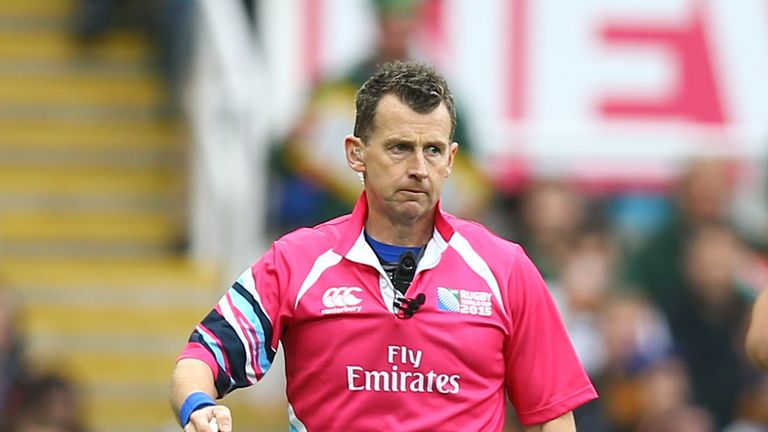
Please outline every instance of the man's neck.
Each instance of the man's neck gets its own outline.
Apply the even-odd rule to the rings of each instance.
[[[434,225],[434,213],[415,221],[408,221],[405,223],[397,223],[380,214],[369,212],[366,224],[366,230],[370,236],[381,242],[397,246],[420,247],[424,245],[431,239]]]

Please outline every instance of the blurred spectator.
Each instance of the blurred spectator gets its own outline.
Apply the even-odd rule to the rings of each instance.
[[[73,384],[65,378],[55,375],[46,374],[35,378],[24,384],[21,397],[16,408],[16,419],[8,430],[10,432],[80,432],[84,430],[82,424],[79,395]]]
[[[320,83],[313,91],[301,116],[286,138],[274,148],[270,166],[273,186],[276,196],[271,209],[270,226],[278,235],[301,226],[311,226],[349,211],[361,192],[360,182],[351,171],[338,150],[342,145],[344,136],[351,131],[354,120],[354,96],[356,91],[375,71],[378,65],[394,60],[411,59],[411,46],[416,34],[421,2],[417,0],[376,0],[371,2],[375,9],[378,33],[374,52],[340,77]],[[491,196],[489,182],[471,160],[472,148],[466,128],[466,121],[459,107],[454,139],[460,146],[450,179],[443,193],[442,206],[464,218],[481,219],[484,215]]]
[[[590,376],[597,374],[605,365],[606,348],[600,333],[599,318],[601,310],[607,297],[613,292],[618,290],[615,269],[617,258],[617,248],[610,233],[604,228],[588,228],[579,231],[569,246],[559,279],[550,283],[550,288],[557,302],[570,336],[582,363]]]
[[[687,365],[691,379],[695,401],[710,411],[717,426],[721,428],[734,419],[736,404],[755,372],[747,363],[744,353],[744,336],[750,303],[740,295],[735,275],[742,255],[742,246],[731,229],[726,224],[712,223],[699,226],[690,238],[683,252],[683,266],[684,274],[680,300],[669,307],[669,319],[675,343]]]
[[[611,292],[617,289],[615,266],[617,258],[617,250],[612,234],[604,227],[590,227],[579,230],[569,248],[559,279],[549,284],[550,288],[558,305],[572,341],[580,359],[590,377],[600,376],[606,364],[607,358],[605,342],[600,332],[600,312]],[[599,432],[609,430],[606,417],[602,409],[602,401],[597,400],[578,408],[573,412],[579,429]]]
[[[81,0],[75,12],[74,23],[76,35],[85,43],[95,42],[114,28],[120,26],[130,26],[147,32],[157,49],[156,59],[169,91],[169,109],[174,110],[179,109],[184,84],[194,50],[195,37],[194,30],[197,2],[193,0]]]
[[[673,411],[668,411],[657,417],[643,420],[637,430],[639,432],[714,432],[716,430],[708,413],[700,407],[689,405],[685,405]],[[761,431],[751,431],[755,432]]]
[[[685,367],[678,359],[671,357],[654,363],[638,376],[639,386],[641,415],[638,423],[637,432],[714,432],[715,428],[710,415],[703,409],[690,403],[690,386]]]
[[[671,348],[671,340],[667,325],[659,311],[650,302],[639,296],[626,293],[608,296],[600,313],[599,326],[605,349],[605,367],[591,377],[602,397],[599,400],[607,428],[586,430],[630,431],[634,429],[644,414],[644,405],[642,395],[642,371],[661,360],[668,358]]]
[[[627,276],[630,282],[647,292],[654,301],[666,310],[679,301],[684,277],[683,262],[684,248],[688,239],[698,226],[712,221],[723,221],[726,216],[729,181],[727,174],[727,164],[724,160],[702,159],[693,162],[677,182],[675,193],[675,207],[670,216],[660,228],[648,238],[647,242],[628,258],[627,267]]]
[[[0,426],[15,414],[9,408],[12,402],[17,396],[17,390],[27,375],[23,365],[21,337],[17,329],[17,310],[16,303],[11,293],[5,290],[0,285]]]
[[[606,210],[609,214],[618,236],[621,237],[622,243],[626,250],[634,252],[643,245],[645,240],[658,230],[670,213],[672,204],[668,193],[661,191],[627,191],[605,199]]]
[[[737,407],[737,414],[736,419],[725,428],[723,432],[763,432],[768,431],[768,397],[768,376],[764,375],[752,382],[739,400]]]
[[[519,218],[515,232],[509,236],[517,243],[521,244],[540,270],[545,279],[549,282],[557,279],[568,255],[575,235],[585,219],[586,208],[582,197],[561,180],[539,179],[525,191],[522,201]]]
[[[742,396],[739,401],[737,409],[737,419],[727,426],[723,432],[763,432],[768,431],[768,397],[768,375],[764,375],[753,382]]]

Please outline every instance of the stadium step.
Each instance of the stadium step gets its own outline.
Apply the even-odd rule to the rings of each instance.
[[[219,297],[223,286],[218,269],[212,264],[191,262],[182,250],[185,229],[186,137],[182,122],[167,113],[165,87],[153,64],[153,47],[144,33],[127,28],[117,29],[86,44],[79,43],[69,28],[78,0],[0,0],[0,281],[20,296],[24,338],[33,366],[70,375],[83,390],[86,429],[99,432],[178,430],[168,404],[168,384],[174,361],[193,328]],[[285,407],[264,402],[255,410],[250,395],[240,394],[229,400],[239,424],[246,429],[285,430]]]
[[[0,117],[0,149],[7,146],[25,147],[33,151],[40,149],[63,148],[78,152],[84,149],[119,147],[125,149],[136,148],[141,149],[178,147],[179,132],[174,122],[136,121],[129,119],[114,120],[99,118],[84,118],[74,119],[50,117],[36,118],[16,118]],[[66,101],[62,101],[62,106],[67,107]]]
[[[107,74],[64,74],[54,73],[33,75],[14,73],[6,73],[0,76],[0,92],[3,96],[3,105],[14,104],[28,106],[55,105],[67,100],[67,106],[98,105],[109,105],[153,107],[159,105],[163,99],[163,85],[156,79],[140,76],[111,76]]]
[[[109,61],[124,63],[142,61],[146,61],[151,52],[150,45],[144,36],[138,33],[124,30],[111,33],[87,45],[79,44],[72,34],[63,29],[45,27],[37,32],[33,26],[11,26],[13,27],[0,29],[0,58],[4,61],[25,61],[43,59],[67,62],[73,59],[86,63],[90,61],[102,62]],[[34,0],[26,2],[19,1],[14,3],[35,3]],[[10,22],[10,19],[0,19],[0,22]]]
[[[0,235],[5,242],[12,243],[23,241],[35,244],[60,241],[69,242],[81,241],[86,244],[120,243],[129,244],[150,244],[162,248],[178,238],[178,225],[174,223],[173,218],[162,214],[132,214],[125,212],[86,212],[79,214],[60,210],[54,211],[5,212],[0,217]]]
[[[24,166],[0,166],[0,194],[5,197],[20,196],[36,196],[50,198],[67,196],[72,197],[127,196],[152,196],[171,192],[177,189],[183,179],[178,178],[178,173],[161,169],[120,169],[101,166],[85,168],[72,167]]]
[[[192,263],[181,257],[165,257],[157,259],[105,260],[18,258],[0,261],[0,272],[8,283],[18,289],[25,310],[23,327],[26,332],[29,351],[41,369],[62,371],[75,379],[87,395],[84,408],[90,426],[97,431],[175,430],[167,399],[169,379],[175,360],[194,326],[218,299],[222,289],[219,271],[213,266]],[[286,430],[286,407],[272,398],[253,400],[253,395],[237,391],[226,400],[239,426],[246,430],[255,429],[269,431]]]
[[[71,0],[30,0],[26,1],[4,1],[0,2],[0,17],[16,18],[29,17],[48,17],[61,18],[70,15],[75,7],[76,3]]]

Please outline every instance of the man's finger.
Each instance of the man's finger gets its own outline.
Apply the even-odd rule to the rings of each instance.
[[[197,410],[192,413],[190,417],[190,421],[184,429],[185,432],[210,432],[211,430],[209,424],[212,418],[214,418],[214,406],[209,406]]]
[[[218,424],[218,432],[232,432],[232,418],[231,413],[228,407],[222,405],[218,405],[213,408],[213,416],[216,420]]]

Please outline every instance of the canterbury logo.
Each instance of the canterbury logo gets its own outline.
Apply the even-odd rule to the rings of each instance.
[[[329,308],[356,306],[360,304],[363,301],[352,293],[363,291],[358,287],[334,287],[326,290],[322,298],[323,305]]]

